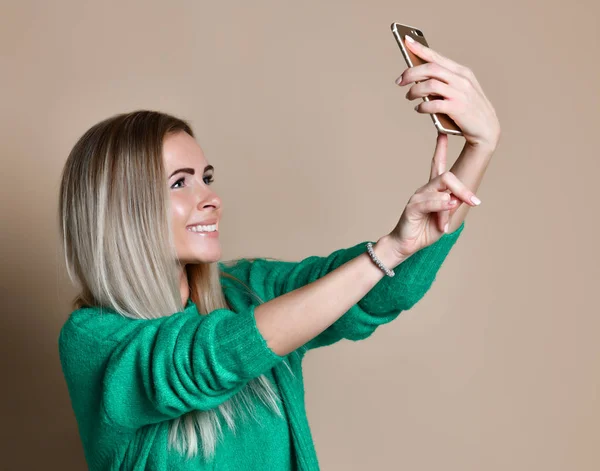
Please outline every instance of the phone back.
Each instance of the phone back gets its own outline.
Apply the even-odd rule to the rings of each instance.
[[[390,26],[399,46],[403,56],[408,66],[412,67],[426,63],[426,61],[416,55],[407,48],[404,43],[404,37],[407,35],[427,47],[429,46],[422,31],[418,28],[404,24],[394,23]],[[447,134],[462,135],[461,131],[457,124],[446,114],[442,113],[432,113],[431,116],[435,126],[439,131]],[[423,97],[424,101],[428,101],[436,99],[443,99],[442,97],[435,95]]]

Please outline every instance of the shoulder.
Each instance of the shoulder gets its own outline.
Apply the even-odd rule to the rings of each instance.
[[[148,320],[144,319],[137,319],[123,315],[115,310],[110,308],[99,306],[94,306],[90,307],[83,307],[72,312],[61,328],[59,336],[59,343],[64,349],[67,344],[74,345],[83,341],[87,343],[100,344],[107,342],[115,344],[118,343],[132,331],[138,329],[141,324],[148,325],[161,320],[157,319]]]
[[[83,307],[72,312],[61,328],[59,335],[59,347],[64,350],[70,345],[78,344],[81,340],[100,342],[104,339],[111,337],[107,335],[110,329],[115,330],[120,328],[129,320],[112,310],[95,306],[93,307]]]
[[[279,261],[274,259],[264,258],[239,258],[241,259],[232,260],[225,262],[219,262],[219,266],[221,270],[221,281],[228,286],[251,288],[253,290],[262,290],[263,284],[271,273],[279,268]]]

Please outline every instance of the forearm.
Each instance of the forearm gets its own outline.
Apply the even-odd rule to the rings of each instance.
[[[465,144],[458,158],[450,170],[463,183],[472,191],[477,194],[479,188],[490,161],[495,149],[475,148],[467,144]],[[471,208],[469,204],[461,204],[459,208],[451,212],[451,220],[448,232],[453,232],[462,224]]]
[[[305,344],[329,327],[370,291],[385,275],[372,261],[365,248],[365,252],[315,281],[258,306],[254,310],[257,326],[269,346],[275,353],[284,356]],[[393,269],[403,261],[396,258],[387,246],[388,240],[382,237],[373,247],[374,252],[386,267]]]

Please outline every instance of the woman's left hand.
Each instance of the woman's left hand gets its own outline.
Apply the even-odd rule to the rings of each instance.
[[[500,136],[500,126],[494,108],[485,95],[474,74],[470,69],[447,58],[435,51],[419,43],[406,40],[405,43],[411,52],[428,62],[427,63],[407,68],[396,82],[399,86],[403,86],[413,82],[419,82],[411,86],[406,95],[407,100],[412,100],[430,95],[442,96],[444,100],[436,99],[420,103],[415,109],[421,113],[444,113],[451,117],[461,129],[468,145],[493,151],[495,150]]]

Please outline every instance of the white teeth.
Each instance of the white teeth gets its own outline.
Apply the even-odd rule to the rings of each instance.
[[[194,232],[212,232],[216,231],[217,225],[218,224],[214,224],[212,225],[198,225],[190,227],[187,230]]]

